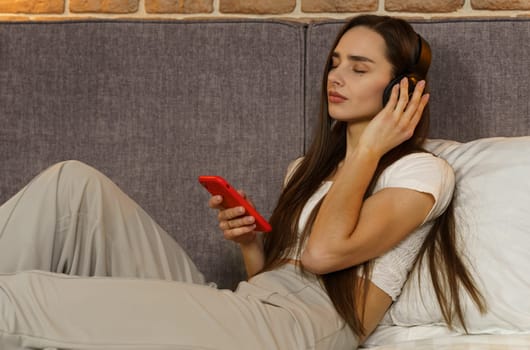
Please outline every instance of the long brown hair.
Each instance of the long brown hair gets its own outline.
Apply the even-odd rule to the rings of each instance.
[[[294,252],[301,253],[303,243],[309,234],[321,202],[315,207],[302,233],[302,238],[297,246],[299,217],[305,204],[321,185],[323,181],[331,175],[346,154],[346,123],[332,120],[328,113],[327,96],[327,77],[330,69],[332,53],[342,36],[353,27],[363,26],[375,31],[382,36],[386,44],[386,57],[393,67],[394,76],[407,72],[421,74],[421,72],[411,72],[417,53],[418,37],[410,24],[403,20],[386,16],[362,15],[352,19],[340,30],[328,56],[322,82],[320,117],[312,143],[306,154],[286,184],[270,219],[274,231],[265,236],[265,265],[263,270],[269,270],[284,264],[287,256]],[[456,249],[452,204],[435,222],[420,250],[415,264],[421,264],[423,257],[427,258],[437,298],[446,321],[451,327],[455,312],[461,324],[465,327],[459,292],[459,286],[463,286],[481,311],[485,309],[483,300]],[[326,290],[338,313],[358,336],[364,335],[365,331],[361,321],[364,310],[365,298],[371,271],[371,261],[321,276]],[[385,154],[380,161],[365,197],[368,197],[379,176],[386,167],[405,155],[415,152],[424,152],[422,146],[427,136],[429,119],[428,105],[411,138]],[[361,311],[359,315],[357,308],[358,303]]]

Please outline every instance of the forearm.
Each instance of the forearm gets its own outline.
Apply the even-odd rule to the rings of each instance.
[[[351,247],[346,243],[354,232],[358,222],[365,194],[377,167],[380,157],[363,148],[359,148],[347,155],[342,166],[337,172],[332,186],[326,196],[316,216],[308,242],[301,261],[306,265],[318,268],[314,265],[325,265],[327,259],[334,259],[343,254],[346,247]]]
[[[345,159],[344,164],[338,172],[331,187],[324,200],[318,213],[312,230],[311,237],[318,241],[324,238],[326,242],[331,240],[332,242],[336,240],[340,241],[348,238],[353,232],[358,221],[360,210],[363,202],[364,196],[373,176],[379,160],[379,158],[367,151],[357,149]]]
[[[240,246],[248,278],[253,276],[263,269],[265,260],[262,235],[261,233],[255,233],[258,235],[254,241],[247,243],[241,243]]]

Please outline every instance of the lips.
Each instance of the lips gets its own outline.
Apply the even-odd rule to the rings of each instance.
[[[329,91],[328,94],[328,101],[331,103],[341,103],[347,100],[348,99],[344,96],[335,91]]]

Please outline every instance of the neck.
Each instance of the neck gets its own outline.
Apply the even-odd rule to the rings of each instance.
[[[347,144],[347,148],[346,153],[354,151],[357,146],[360,137],[364,131],[370,121],[371,120],[362,120],[348,123],[346,132]]]
[[[371,120],[363,120],[361,121],[349,122],[347,126],[346,133],[346,155],[353,153],[357,146],[359,141],[359,139],[362,134],[370,121]],[[327,180],[333,181],[338,172],[342,167],[344,163],[344,158],[338,165],[338,166],[333,173]]]

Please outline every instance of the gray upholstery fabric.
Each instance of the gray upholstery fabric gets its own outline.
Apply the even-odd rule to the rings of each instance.
[[[303,87],[304,26],[275,21],[234,21],[178,22],[127,22],[0,23],[0,201],[5,201],[41,170],[60,160],[78,159],[103,171],[135,200],[181,243],[208,278],[223,287],[231,287],[245,275],[238,248],[223,239],[213,212],[207,208],[208,193],[198,184],[197,175],[221,175],[249,194],[260,211],[268,218],[277,197],[288,162],[301,155],[303,148]]]
[[[529,42],[530,19],[506,19],[504,20],[448,20],[411,22],[416,30],[429,41],[433,55],[432,67],[429,74],[431,97],[430,103],[431,119],[430,136],[434,138],[445,138],[463,141],[490,136],[518,136],[530,134],[530,46]],[[320,84],[326,56],[335,37],[343,22],[332,21],[315,23],[309,27],[307,36],[306,101],[307,128],[311,130],[314,118],[318,115],[319,107]]]
[[[318,114],[322,68],[332,41],[342,22],[332,21],[307,24],[265,20],[208,20],[161,22],[133,21],[29,22],[0,22],[0,202],[5,201],[40,171],[57,161],[79,159],[103,171],[134,199],[183,245],[207,277],[223,287],[233,287],[244,274],[238,247],[222,238],[216,226],[215,214],[205,205],[209,194],[196,182],[199,174],[216,174],[224,176],[236,186],[246,190],[265,217],[270,215],[280,190],[285,169],[289,161],[301,155],[311,136],[312,127]],[[464,141],[486,136],[530,135],[529,92],[529,45],[530,19],[421,21],[413,24],[432,44],[434,60],[431,72],[432,136]]]

